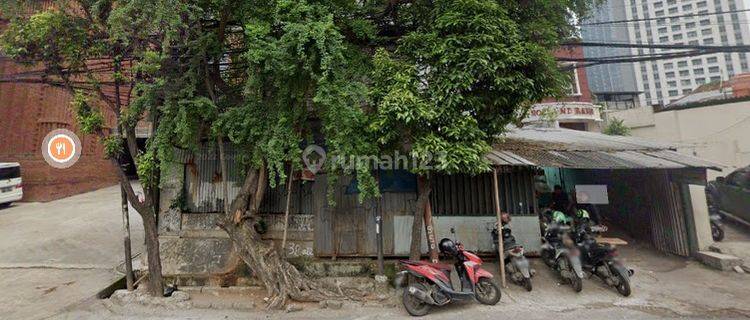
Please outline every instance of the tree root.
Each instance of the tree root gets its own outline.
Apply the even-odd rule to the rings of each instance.
[[[356,289],[345,289],[338,284],[332,286],[317,280],[311,279],[299,272],[297,268],[286,260],[273,245],[262,240],[252,227],[247,222],[237,225],[233,223],[224,223],[219,226],[227,232],[234,245],[238,256],[245,262],[255,275],[264,285],[268,293],[267,308],[272,309],[284,308],[289,299],[302,302],[316,302],[326,300],[360,300],[364,293]]]

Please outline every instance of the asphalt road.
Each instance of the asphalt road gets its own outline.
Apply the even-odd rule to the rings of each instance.
[[[121,276],[114,268],[123,261],[122,220],[119,203],[120,196],[119,187],[109,187],[100,190],[46,203],[19,203],[5,209],[0,209],[0,319],[42,319],[58,314],[68,307],[91,297]],[[140,217],[131,209],[130,219],[133,239],[133,253],[143,252],[143,235]]]

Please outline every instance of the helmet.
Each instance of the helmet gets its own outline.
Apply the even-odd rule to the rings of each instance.
[[[440,241],[439,245],[439,249],[442,254],[452,256],[457,256],[458,254],[458,249],[454,241],[451,240],[447,238],[445,238]]]

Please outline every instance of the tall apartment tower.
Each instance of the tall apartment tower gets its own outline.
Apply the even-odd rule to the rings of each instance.
[[[599,42],[623,42],[645,44],[705,45],[710,46],[750,45],[750,12],[742,11],[750,9],[750,0],[609,0],[590,19],[586,19],[583,24],[601,21],[632,20],[628,22],[598,25],[584,25],[581,30],[584,41]],[[590,67],[587,72],[592,89],[595,93],[606,89],[606,85],[628,91],[629,79],[634,79],[635,84],[632,89],[643,92],[639,97],[641,105],[667,105],[679,99],[704,83],[725,80],[737,74],[749,72],[747,53],[717,53],[713,54],[665,60],[629,63],[604,67]],[[674,51],[655,49],[628,49],[622,50],[605,48],[587,50],[587,58],[605,56],[632,55],[644,56]],[[715,12],[733,12],[721,14]]]

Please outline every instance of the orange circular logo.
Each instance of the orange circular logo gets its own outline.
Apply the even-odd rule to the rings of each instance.
[[[67,168],[71,166],[77,161],[80,156],[81,150],[81,144],[79,139],[72,131],[65,129],[58,129],[48,133],[42,144],[42,149],[43,155],[48,164],[56,168]]]

